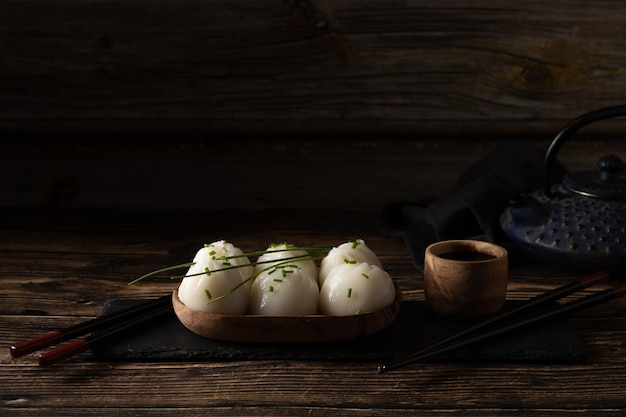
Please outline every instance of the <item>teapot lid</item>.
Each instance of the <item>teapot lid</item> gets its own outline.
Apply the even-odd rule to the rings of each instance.
[[[600,158],[597,164],[599,171],[581,171],[569,173],[564,176],[562,181],[564,188],[574,193],[589,197],[604,199],[621,200],[626,200],[626,176],[622,170],[624,164],[618,156],[612,155],[607,155]]]

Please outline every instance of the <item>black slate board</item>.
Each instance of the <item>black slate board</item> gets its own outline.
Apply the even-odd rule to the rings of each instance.
[[[424,302],[404,301],[398,319],[388,328],[372,336],[354,341],[323,344],[257,344],[222,342],[201,337],[186,329],[172,313],[92,350],[87,356],[93,360],[114,361],[131,361],[266,360],[277,360],[386,361],[407,355],[444,336],[463,329],[467,323],[444,320],[433,314]],[[520,361],[575,361],[583,358],[587,354],[582,341],[567,321],[553,321],[447,353],[435,360]],[[101,314],[106,314],[128,306],[137,301],[129,300],[111,300],[105,304]],[[508,301],[504,308],[510,308],[516,302]]]

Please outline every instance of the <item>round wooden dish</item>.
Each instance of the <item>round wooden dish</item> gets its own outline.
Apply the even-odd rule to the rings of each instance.
[[[400,310],[402,300],[400,289],[396,285],[396,296],[393,304],[380,310],[374,312],[348,316],[332,316],[318,315],[296,316],[229,315],[202,312],[188,308],[178,299],[178,289],[173,291],[172,300],[175,313],[183,325],[196,334],[212,339],[225,341],[255,343],[322,343],[346,341],[353,340],[371,335],[391,325],[395,320]]]

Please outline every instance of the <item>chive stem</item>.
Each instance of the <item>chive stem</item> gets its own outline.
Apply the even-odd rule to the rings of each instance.
[[[167,267],[156,270],[146,274],[130,282],[128,285],[132,285],[144,279],[155,275],[160,273],[183,268],[189,267],[195,264],[194,262],[188,262],[190,263],[186,263]]]

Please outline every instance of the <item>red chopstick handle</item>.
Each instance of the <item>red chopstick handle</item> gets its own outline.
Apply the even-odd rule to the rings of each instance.
[[[34,352],[61,342],[64,340],[64,335],[59,331],[54,331],[45,335],[14,345],[10,347],[10,353],[13,358],[18,358]]]
[[[81,338],[43,354],[39,355],[39,366],[46,367],[67,359],[80,353],[86,352],[90,348],[89,343],[87,340]]]

